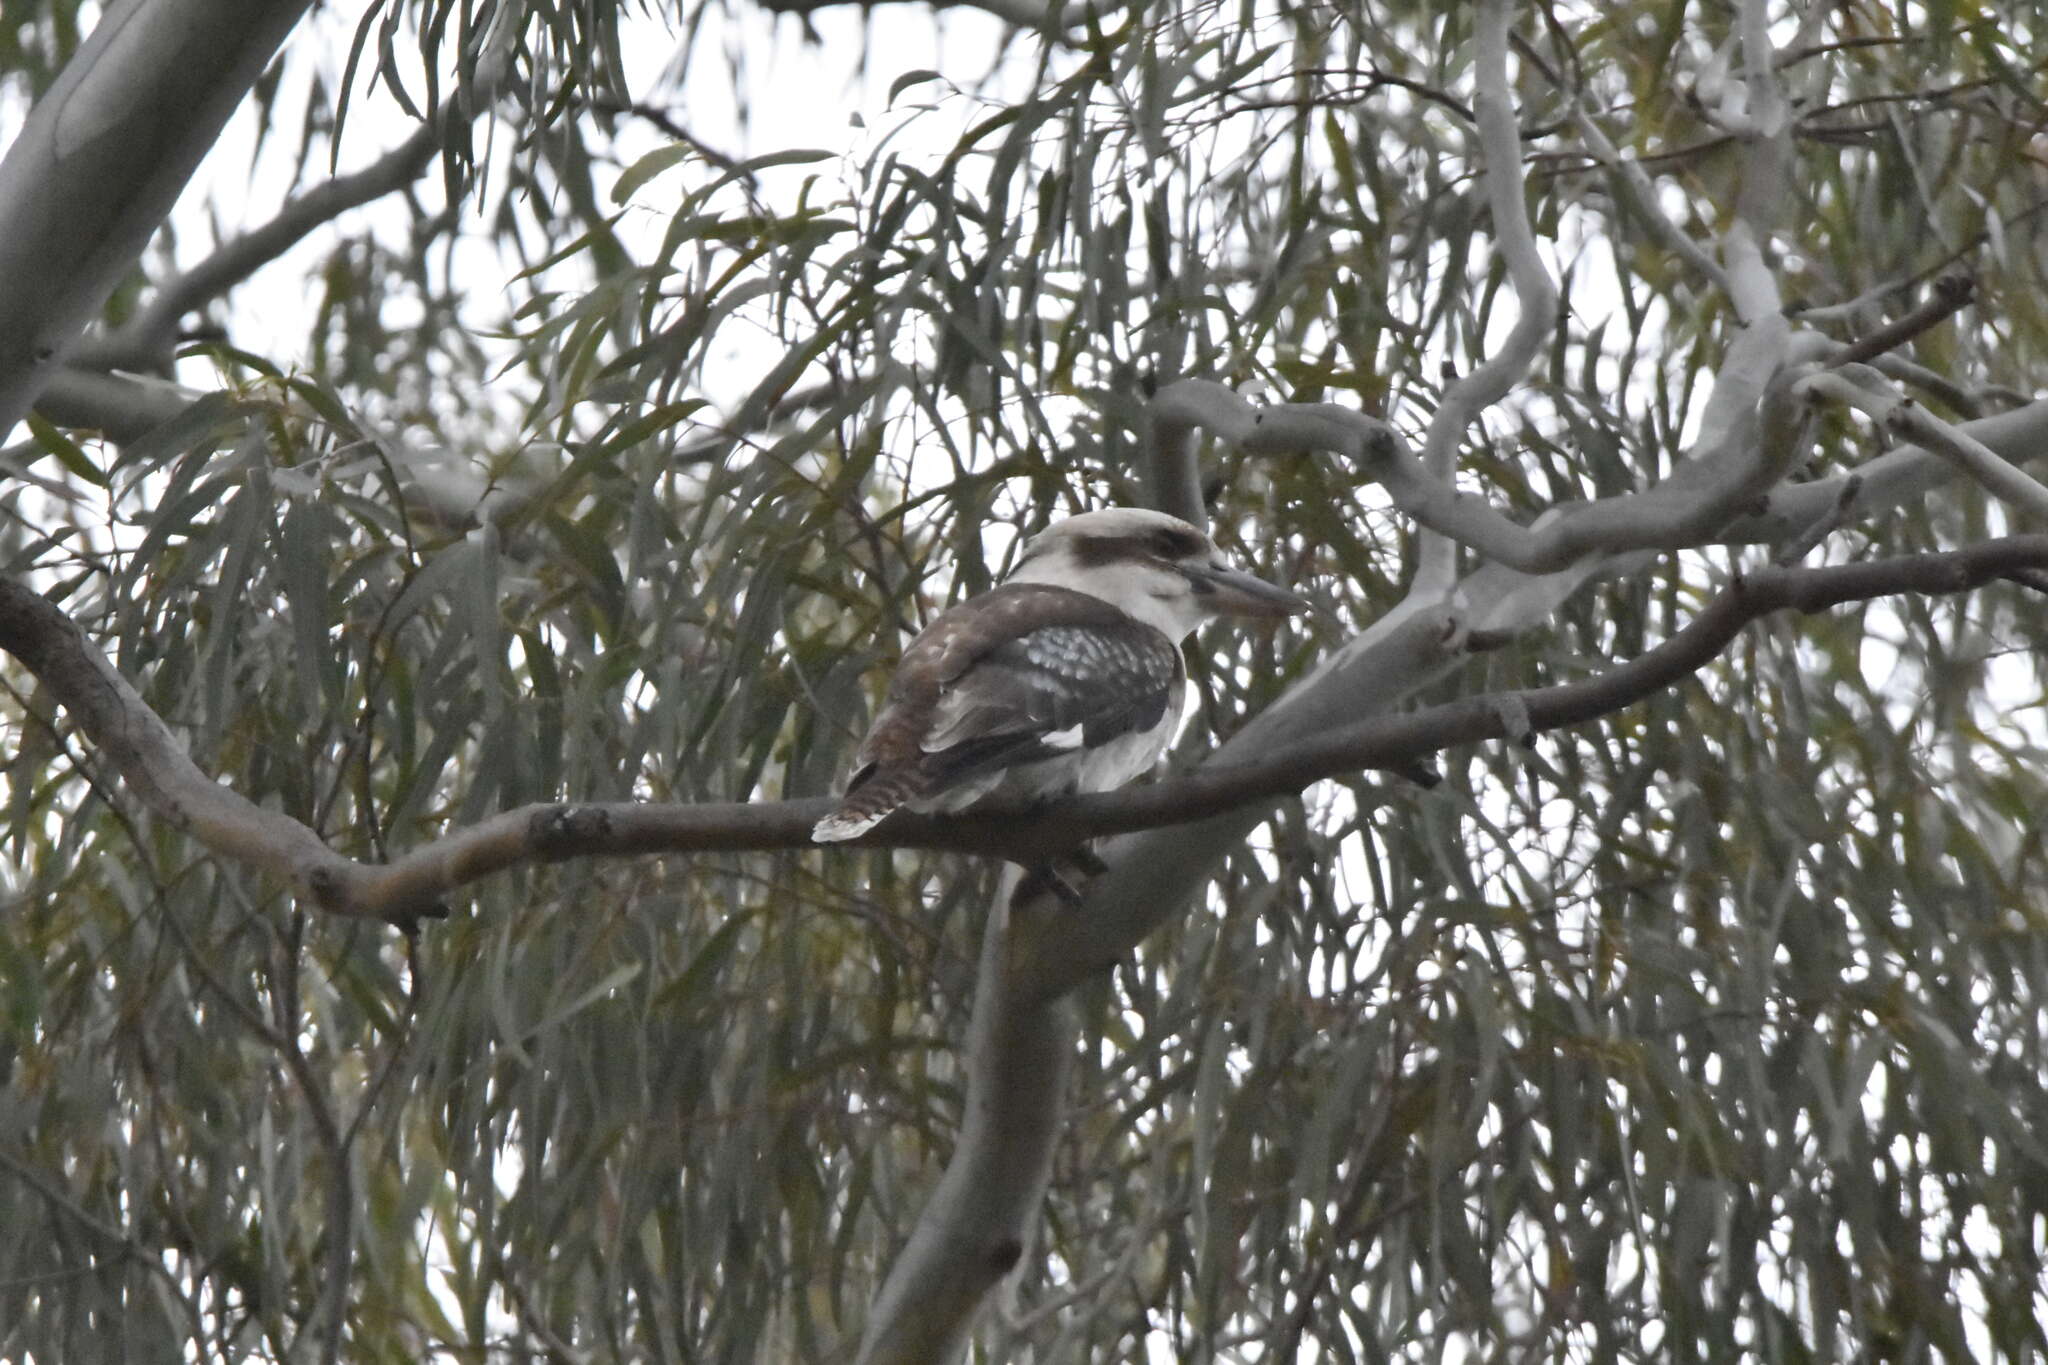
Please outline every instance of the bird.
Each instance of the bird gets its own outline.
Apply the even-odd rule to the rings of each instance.
[[[912,640],[900,661],[837,806],[814,825],[813,840],[825,843],[856,839],[899,809],[948,814],[985,806],[1020,806],[1069,794],[1111,790],[1147,772],[1162,755],[1178,725],[1186,674],[1180,643],[1202,622],[1215,616],[1284,617],[1307,609],[1305,598],[1231,566],[1205,532],[1179,518],[1147,509],[1111,508],[1066,517],[1028,542],[1004,582],[941,613]]]

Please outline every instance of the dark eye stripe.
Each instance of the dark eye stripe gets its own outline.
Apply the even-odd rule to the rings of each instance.
[[[1175,561],[1195,558],[1207,554],[1209,548],[1203,537],[1192,531],[1174,528],[1164,528],[1139,534],[1120,536],[1077,536],[1071,543],[1074,558],[1085,565],[1098,565],[1148,556]]]
[[[1189,558],[1201,554],[1206,548],[1200,537],[1190,531],[1178,528],[1165,528],[1155,533],[1153,539],[1155,551],[1165,557],[1175,559]]]

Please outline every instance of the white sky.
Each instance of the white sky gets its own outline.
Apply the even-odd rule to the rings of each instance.
[[[907,90],[891,112],[886,95],[898,75],[934,69],[971,83],[988,70],[1005,30],[994,17],[967,8],[939,11],[884,5],[866,19],[844,7],[827,10],[810,18],[823,43],[804,42],[799,22],[748,7],[707,17],[681,83],[665,79],[677,65],[681,43],[665,23],[637,13],[622,21],[631,88],[705,144],[740,159],[795,147],[854,154],[903,121],[903,109],[941,97],[945,85],[933,82]],[[174,210],[182,266],[199,257],[219,225],[231,234],[260,224],[276,211],[289,170],[293,138],[274,136],[252,172],[251,153],[258,122],[252,105],[238,113]],[[369,221],[393,245],[402,244],[408,222],[404,208],[388,196],[315,233],[246,281],[233,297],[231,336],[237,345],[286,366],[306,362],[307,275],[344,229]],[[332,90],[340,83],[356,16],[322,8],[293,35],[287,66],[290,94],[279,97],[280,110],[295,109],[316,72]],[[417,126],[388,93],[360,70],[342,141],[341,170],[357,169],[398,144]],[[521,267],[473,234],[459,247],[455,271],[473,285],[469,326],[488,330],[504,323],[504,282]],[[657,243],[676,189],[657,178],[633,197],[644,211],[628,214],[619,231],[630,242]],[[956,96],[962,119],[913,119],[891,146],[942,150],[964,123],[973,101]],[[622,118],[619,145],[623,164],[669,143],[666,135],[646,120]],[[805,176],[833,173],[833,162],[763,171],[760,192],[770,200],[793,193]],[[211,385],[212,377],[204,360],[182,379],[196,387]],[[438,203],[437,172],[431,168],[417,189]],[[617,173],[604,173],[597,185],[608,201]],[[502,135],[491,153],[501,164],[507,154]],[[742,106],[734,71],[751,94]]]

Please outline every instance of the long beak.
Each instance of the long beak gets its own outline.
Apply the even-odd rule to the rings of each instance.
[[[1221,614],[1279,618],[1307,611],[1311,604],[1297,594],[1235,569],[1212,566],[1183,566],[1183,570],[1209,610]]]

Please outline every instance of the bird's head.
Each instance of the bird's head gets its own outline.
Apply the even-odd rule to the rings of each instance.
[[[1170,515],[1142,509],[1114,508],[1081,514],[1056,523],[1029,542],[1006,581],[1051,584],[1085,592],[1108,601],[1178,641],[1206,619],[1220,615],[1280,617],[1306,610],[1308,603],[1294,593],[1240,571],[1226,561],[1210,537],[1196,527]]]

